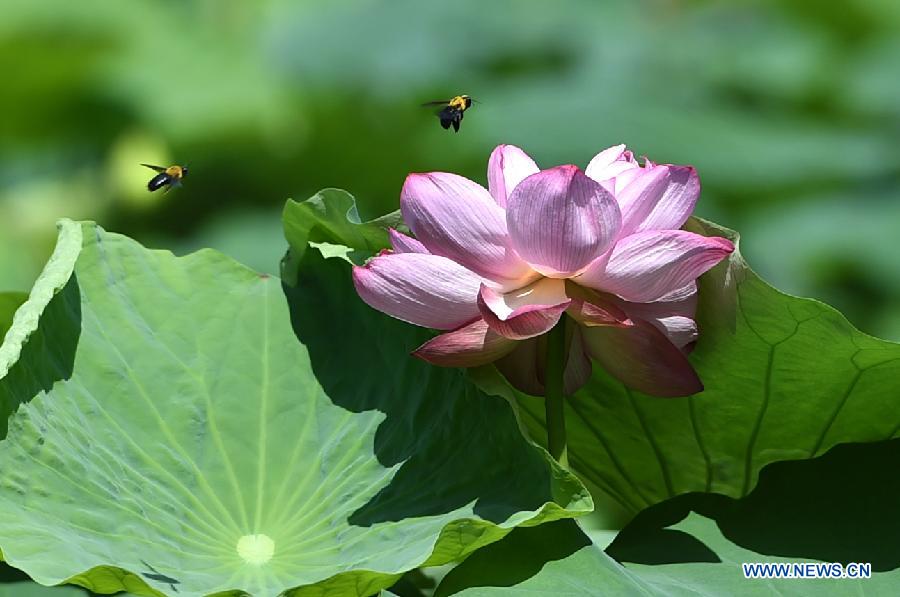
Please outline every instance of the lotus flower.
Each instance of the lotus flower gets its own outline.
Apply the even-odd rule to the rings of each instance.
[[[527,154],[515,146],[501,145],[493,151],[488,164],[488,189],[461,176],[439,172],[408,175],[401,193],[401,214],[415,238],[390,230],[392,248],[353,270],[353,280],[360,297],[372,307],[408,323],[444,331],[415,350],[414,355],[438,366],[471,367],[493,362],[517,389],[540,396],[544,393],[545,334],[565,315],[578,324],[567,326],[568,353],[564,375],[565,392],[572,393],[588,380],[594,360],[627,386],[655,396],[685,396],[704,389],[685,354],[699,334],[694,320],[697,290],[695,279],[734,251],[730,240],[679,230],[693,211],[701,185],[693,167],[638,163],[624,145],[612,147],[595,156],[584,171],[570,164],[541,170]]]

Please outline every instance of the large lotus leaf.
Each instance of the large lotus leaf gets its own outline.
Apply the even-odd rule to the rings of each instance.
[[[871,564],[872,579],[816,581],[781,581],[776,588],[787,594],[895,594],[900,582],[900,552],[896,548],[900,525],[896,510],[896,497],[900,488],[900,440],[862,444],[846,444],[834,447],[822,456],[813,459],[774,463],[762,469],[757,487],[744,498],[735,499],[713,494],[690,494],[670,499],[641,512],[616,538],[606,551],[646,580],[693,579],[711,594],[735,594],[755,588],[761,594],[772,591],[765,581],[743,581],[739,566],[741,562],[785,562],[808,561]]]
[[[571,520],[514,531],[502,540],[475,553],[443,578],[435,597],[506,595],[675,595],[698,596],[738,595],[895,595],[900,584],[900,555],[895,546],[900,527],[895,506],[900,484],[900,439],[887,442],[841,445],[819,458],[771,464],[762,470],[757,488],[740,500],[712,494],[691,494],[673,498],[642,511],[603,553]],[[744,579],[741,563],[871,563],[872,578],[782,580]]]
[[[0,546],[7,561],[44,585],[69,581],[103,593],[125,590],[141,595],[276,594],[284,590],[296,595],[368,595],[392,584],[403,572],[423,564],[443,564],[504,536],[510,529],[589,511],[591,499],[582,486],[522,437],[507,402],[481,393],[458,371],[434,369],[407,359],[409,329],[355,301],[346,262],[309,252],[302,262],[300,282],[287,299],[279,279],[255,273],[213,250],[177,258],[88,224],[62,223],[59,253],[75,264],[68,279],[54,278],[52,261],[42,281],[59,290],[50,301],[39,285],[18,316],[6,342],[25,337],[20,355],[0,387],[19,408],[9,419],[9,432],[0,449]],[[35,329],[34,317],[39,297],[47,305]]]

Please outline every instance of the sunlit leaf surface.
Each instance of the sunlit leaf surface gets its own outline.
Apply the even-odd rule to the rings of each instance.
[[[335,594],[367,595],[390,585],[402,573],[423,563],[442,564],[498,539],[514,527],[574,515],[591,509],[590,499],[580,484],[522,438],[507,403],[477,391],[459,371],[434,369],[408,359],[409,327],[372,312],[352,295],[347,262],[310,252],[302,259],[298,286],[286,290],[277,278],[260,275],[211,250],[177,258],[91,225],[63,222],[58,253],[22,312],[41,316],[18,320],[7,339],[19,339],[23,350],[0,385],[10,404],[23,403],[9,420],[9,431],[0,448],[0,546],[7,561],[44,585],[70,580],[100,593],[124,590],[143,595],[204,595],[228,590],[268,596],[296,587]],[[53,273],[67,263],[71,277]],[[50,300],[42,287],[60,289]]]

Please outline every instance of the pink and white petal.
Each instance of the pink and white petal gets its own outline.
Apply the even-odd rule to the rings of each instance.
[[[573,299],[565,313],[579,324],[588,327],[605,325],[624,326],[633,325],[625,311],[609,303],[601,305],[581,300]]]
[[[623,188],[624,184],[632,179],[634,175],[640,171],[640,166],[631,151],[625,149],[625,145],[617,145],[602,151],[591,160],[585,170],[586,175],[599,183],[610,192],[615,193]]]
[[[448,257],[476,273],[506,287],[509,282],[529,277],[533,272],[527,263],[515,253],[507,231],[506,213],[479,184],[457,175],[436,172],[427,174],[412,174],[408,176],[401,192],[401,213],[418,240],[433,254]]]
[[[621,224],[621,216],[615,198],[597,183],[586,176],[575,166],[568,165],[542,171],[523,180],[512,192],[507,207],[507,219],[514,248],[535,270],[549,277],[563,278],[572,276],[582,270],[609,248],[617,235]]]
[[[489,191],[499,206],[506,208],[509,195],[518,184],[527,177],[539,171],[538,167],[532,158],[519,148],[512,145],[498,145],[491,154],[488,166],[488,187]]]
[[[630,325],[629,316],[622,307],[626,302],[615,296],[603,293],[578,285],[571,280],[566,280],[566,293],[572,300],[566,313],[579,324],[588,326],[599,325]]]
[[[697,287],[695,281],[668,294],[653,302],[645,303],[629,302],[610,295],[604,295],[615,305],[619,307],[631,317],[648,320],[674,316],[686,317],[691,319],[695,317],[697,304]]]
[[[361,298],[372,307],[398,319],[420,326],[445,330],[455,329],[480,317],[476,299],[482,279],[450,259],[436,255],[412,253],[378,255],[363,266],[354,266],[352,274],[354,285]]]
[[[698,286],[695,280],[659,298],[659,302],[668,303],[667,308],[675,308],[678,314],[693,317],[696,311]]]
[[[690,283],[729,255],[734,249],[732,241],[718,237],[707,237],[681,230],[639,232],[620,239],[613,249],[605,268],[590,268],[577,278],[575,282],[599,290],[615,294],[628,301],[645,303],[654,301]]]
[[[626,150],[626,144],[619,144],[605,149],[594,156],[590,161],[585,169],[585,174],[597,181],[607,179],[613,176],[606,176],[606,171],[615,163],[619,161],[628,161],[624,159]]]
[[[697,340],[698,332],[697,324],[694,320],[697,304],[697,289],[695,281],[664,296],[657,301],[649,303],[636,303],[615,299],[611,299],[632,318],[645,320],[652,324],[665,333],[672,343],[682,349]]]
[[[411,354],[434,365],[448,367],[473,367],[488,364],[510,353],[516,348],[517,342],[494,332],[482,318],[458,329],[444,333],[424,343]]]
[[[619,236],[627,236],[636,231],[645,221],[657,205],[665,192],[669,183],[669,171],[667,167],[661,166],[656,168],[636,170],[640,174],[634,177],[630,182],[624,183],[621,176],[616,182],[617,191],[616,196],[622,214],[622,227]]]
[[[494,331],[512,340],[523,340],[546,333],[556,324],[571,302],[565,293],[565,280],[544,278],[539,281],[517,291],[506,293],[499,293],[485,285],[481,286],[477,302],[481,315]]]
[[[568,304],[570,299],[566,291],[567,286],[565,280],[552,278],[542,278],[521,288],[503,293],[498,292],[485,285],[481,286],[479,293],[485,304],[502,322],[527,312],[544,308]]]
[[[569,282],[580,288],[589,288],[588,284],[583,283],[583,280],[591,280],[602,275],[606,268],[612,253],[612,249],[614,245],[602,255],[590,263],[581,274],[571,277]]]
[[[696,321],[692,318],[681,316],[668,316],[649,319],[647,321],[663,332],[670,341],[680,349],[684,349],[696,341],[698,337],[698,329]]]
[[[620,192],[626,187],[644,174],[644,168],[633,166],[623,171],[613,178],[605,181],[600,181],[600,183],[617,197]]]
[[[626,161],[617,161],[603,173],[608,177],[597,182],[604,183],[612,183],[612,191],[614,194],[620,191],[623,187],[625,182],[630,182],[635,176],[639,175],[640,167],[638,164]],[[608,188],[608,185],[604,184],[604,188]]]
[[[664,191],[640,224],[634,229],[637,231],[654,230],[677,229],[681,227],[692,213],[696,205],[700,192],[700,184],[699,177],[695,169],[689,166],[668,166],[657,166],[657,168],[664,167],[668,169],[668,183]]]
[[[421,242],[392,228],[388,230],[390,240],[394,253],[413,253],[428,254],[429,252]]]
[[[601,326],[581,329],[588,353],[614,377],[630,388],[656,397],[676,397],[692,395],[702,391],[703,386],[698,376],[682,351],[668,340],[665,335],[650,323],[637,319],[634,326],[625,328]]]

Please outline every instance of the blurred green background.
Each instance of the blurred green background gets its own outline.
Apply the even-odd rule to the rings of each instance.
[[[420,0],[234,1],[33,1],[5,3],[0,26],[0,290],[28,290],[53,246],[56,218],[92,219],[152,246],[184,252],[208,245],[217,248],[262,271],[275,272],[284,247],[279,213],[286,197],[301,199],[326,186],[343,187],[358,197],[363,217],[396,209],[402,180],[409,171],[446,170],[484,182],[488,153],[498,143],[518,144],[546,166],[569,162],[584,165],[599,150],[620,141],[657,161],[696,164],[704,186],[698,213],[742,232],[742,252],[764,277],[786,292],[819,298],[840,308],[861,330],[900,340],[900,75],[900,3],[895,0],[644,1],[614,2],[513,0],[426,2]],[[469,111],[460,133],[445,132],[421,102],[467,92],[482,102]],[[165,195],[144,190],[151,173],[138,163],[186,163],[191,171],[184,187]]]

